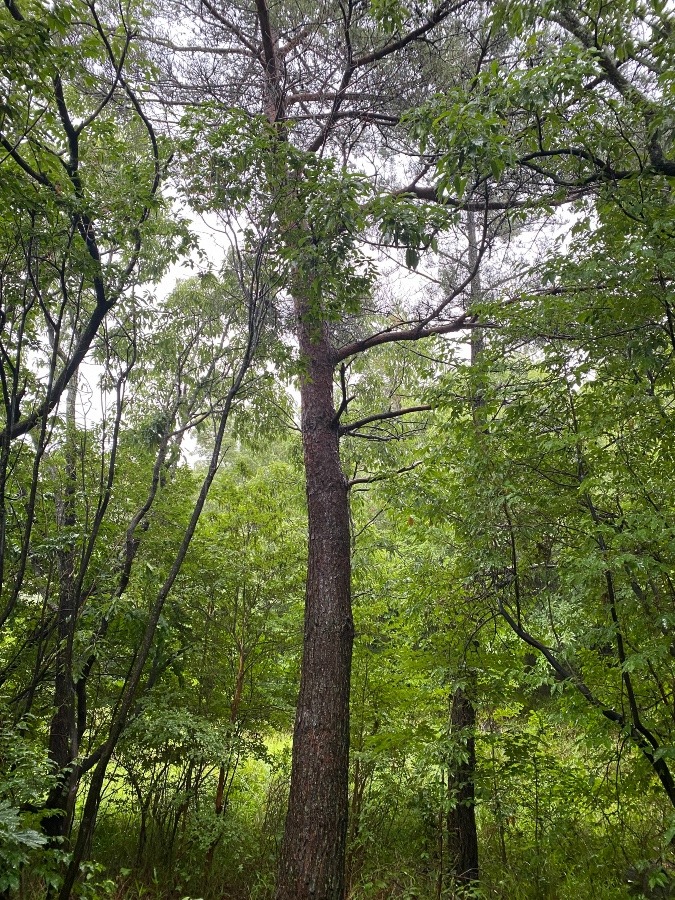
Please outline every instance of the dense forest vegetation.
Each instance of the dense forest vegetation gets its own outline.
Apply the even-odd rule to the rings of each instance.
[[[3,0],[0,23],[0,898],[335,900],[350,898],[609,900],[675,897],[675,16],[666,0],[115,0]]]

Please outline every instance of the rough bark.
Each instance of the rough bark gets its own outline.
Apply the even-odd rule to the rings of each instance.
[[[298,304],[298,339],[305,372],[301,387],[303,448],[305,465],[309,532],[303,659],[300,689],[294,731],[290,795],[275,900],[342,900],[344,893],[344,866],[348,811],[349,700],[353,630],[350,589],[351,568],[348,487],[341,467],[338,449],[338,426],[333,399],[334,361],[325,326],[310,321],[302,304]]]

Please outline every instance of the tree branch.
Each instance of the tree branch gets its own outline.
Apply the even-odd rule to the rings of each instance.
[[[453,13],[458,11],[468,4],[468,0],[460,0],[454,4],[447,2],[442,2],[430,16],[425,24],[395,40],[390,42],[380,49],[364,55],[354,61],[354,68],[358,68],[380,60],[392,54],[397,52],[434,29],[437,25]]]
[[[422,464],[422,459],[411,464],[391,472],[381,473],[376,475],[359,477],[351,479],[347,483],[348,488],[361,484],[370,484],[389,479],[394,476],[412,471]]]
[[[334,358],[337,363],[373,347],[396,342],[420,340],[431,336],[452,333],[476,326],[478,322],[478,316],[465,312],[450,322],[441,323],[435,326],[427,326],[423,324],[412,328],[397,330],[393,328],[370,336],[364,339],[345,345],[336,351]]]
[[[341,436],[350,434],[352,432],[374,422],[389,420],[405,415],[420,412],[429,411],[434,408],[430,405],[426,404],[397,410],[391,410],[384,412],[371,415],[359,420],[340,426],[339,433]]]

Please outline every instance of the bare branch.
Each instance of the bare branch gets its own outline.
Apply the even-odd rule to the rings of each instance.
[[[429,411],[433,409],[432,405],[426,404],[395,410],[390,410],[368,416],[356,421],[340,426],[339,431],[339,435],[347,435],[354,431],[372,423],[382,421],[394,419],[402,416],[419,412]]]
[[[468,0],[460,0],[456,3],[442,2],[430,16],[425,24],[390,42],[380,49],[364,55],[354,61],[354,68],[359,68],[382,59],[395,53],[404,48],[411,43],[423,37],[453,13],[458,11],[468,4]]]

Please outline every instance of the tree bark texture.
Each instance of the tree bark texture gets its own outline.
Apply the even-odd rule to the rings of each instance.
[[[465,883],[477,880],[479,875],[477,831],[475,813],[475,791],[474,782],[476,762],[474,730],[476,722],[475,710],[470,698],[462,688],[458,688],[453,695],[451,714],[451,729],[466,745],[466,761],[454,767],[454,771],[449,772],[448,781],[449,800],[451,805],[447,818],[448,846],[448,862],[451,873],[458,880]]]
[[[353,632],[350,589],[351,574],[348,487],[340,464],[338,445],[338,426],[333,399],[333,356],[325,326],[310,321],[302,304],[297,304],[299,343],[304,372],[301,388],[303,448],[306,476],[309,534],[303,654],[300,690],[295,722],[289,807],[281,853],[276,900],[341,900],[344,896],[344,868],[348,810],[349,700]]]

